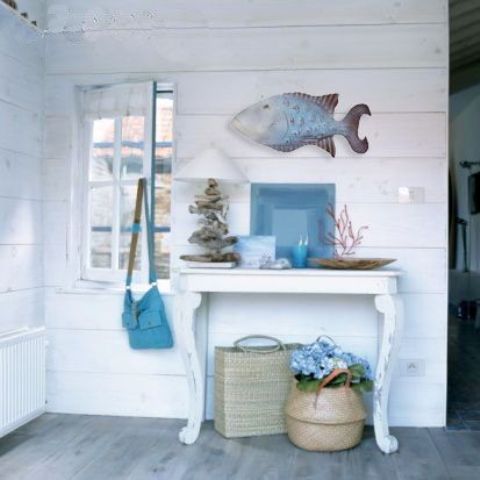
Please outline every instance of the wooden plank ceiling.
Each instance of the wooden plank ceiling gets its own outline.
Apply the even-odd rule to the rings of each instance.
[[[450,0],[450,64],[451,72],[453,76],[468,69],[476,69],[480,64],[480,0]]]

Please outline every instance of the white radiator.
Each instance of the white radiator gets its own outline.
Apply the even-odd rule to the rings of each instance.
[[[24,329],[0,335],[0,437],[5,435],[43,413],[45,409],[45,374],[46,370],[45,359],[46,333],[44,328]]]

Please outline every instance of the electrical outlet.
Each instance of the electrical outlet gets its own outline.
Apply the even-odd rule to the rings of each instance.
[[[418,377],[425,376],[425,359],[400,359],[399,364],[402,377],[403,376]]]
[[[398,187],[398,199],[399,203],[425,203],[425,189],[422,187]]]

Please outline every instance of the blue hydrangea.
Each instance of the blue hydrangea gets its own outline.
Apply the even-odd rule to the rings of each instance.
[[[320,338],[315,342],[301,347],[293,352],[291,356],[290,367],[294,374],[308,377],[312,376],[316,379],[321,379],[332,372],[335,368],[347,368],[353,365],[358,364],[363,365],[365,372],[365,378],[369,380],[373,380],[373,374],[370,366],[367,360],[348,352],[344,352],[340,347],[331,341],[324,338]]]

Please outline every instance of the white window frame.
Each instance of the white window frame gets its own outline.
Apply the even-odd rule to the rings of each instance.
[[[66,240],[70,244],[69,253],[69,275],[71,279],[71,286],[75,288],[118,288],[125,283],[126,270],[94,268],[89,267],[90,241],[89,230],[90,226],[89,209],[89,190],[91,186],[111,185],[112,181],[90,181],[89,172],[92,144],[92,128],[93,120],[84,117],[81,113],[81,108],[77,104],[77,130],[79,134],[77,140],[77,169],[73,165],[72,172],[74,187],[72,191],[70,237]],[[144,167],[143,176],[147,178],[149,186],[148,192],[150,196],[150,186],[153,152],[153,133],[155,117],[153,98],[159,90],[169,90],[173,92],[174,109],[173,128],[175,132],[176,91],[173,84],[161,83],[152,81],[152,101],[148,102],[145,120],[145,134]],[[115,194],[115,209],[119,214],[120,195],[120,185],[137,185],[137,180],[120,180],[120,169],[121,117],[115,117],[115,153],[113,178]],[[141,260],[141,271],[134,271],[134,283],[141,289],[148,285],[148,258],[145,219],[144,211],[142,211]],[[120,214],[113,217],[112,234],[112,258],[113,266],[117,265],[119,240],[120,235],[119,228]],[[160,290],[169,292],[171,287],[172,270],[170,261],[170,278],[157,280]],[[172,165],[175,158],[175,133],[172,148]]]

